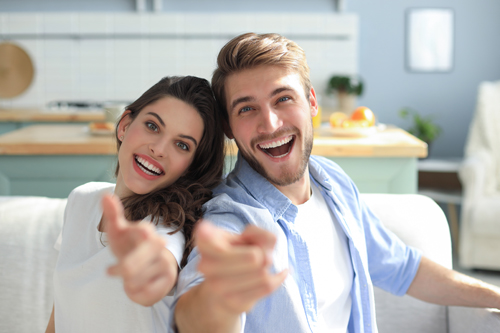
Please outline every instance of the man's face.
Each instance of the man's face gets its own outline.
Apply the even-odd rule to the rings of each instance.
[[[294,183],[302,178],[307,167],[313,141],[312,119],[317,113],[317,104],[314,89],[311,89],[309,98],[306,98],[299,74],[290,72],[278,66],[262,66],[251,69],[247,69],[231,75],[225,80],[225,90],[230,129],[227,133],[229,137],[234,138],[242,155],[253,168],[273,184],[279,186],[286,186]]]

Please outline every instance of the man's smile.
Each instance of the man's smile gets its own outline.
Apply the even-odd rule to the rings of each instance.
[[[256,145],[264,152],[268,155],[274,158],[281,158],[287,156],[290,152],[292,148],[295,141],[295,135],[291,135]]]

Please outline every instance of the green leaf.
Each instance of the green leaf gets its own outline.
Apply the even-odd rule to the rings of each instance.
[[[358,76],[341,76],[335,75],[337,76],[332,76],[328,82],[327,89],[327,93],[332,93],[336,91],[341,92],[345,92],[349,94],[362,95],[364,88],[363,80]]]
[[[411,116],[412,122],[410,126],[407,130],[409,133],[417,137],[423,141],[429,143],[435,140],[441,134],[442,130],[440,126],[434,123],[433,117],[432,115],[426,116],[422,116],[416,111],[412,109],[408,108],[404,108],[399,111],[399,116],[404,119],[408,119],[409,116]]]

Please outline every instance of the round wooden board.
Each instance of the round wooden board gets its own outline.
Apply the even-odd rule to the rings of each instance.
[[[28,54],[20,47],[14,44],[7,42],[0,43],[0,98],[10,98],[15,97],[23,93],[30,85],[34,76],[34,69],[33,64]]]

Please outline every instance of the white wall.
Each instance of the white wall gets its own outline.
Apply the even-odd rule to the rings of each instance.
[[[35,79],[28,91],[19,97],[0,101],[0,107],[40,107],[53,100],[99,100],[132,101],[162,77],[168,75],[196,75],[210,79],[216,63],[216,57],[220,49],[231,37],[247,31],[280,33],[293,39],[305,50],[311,70],[311,79],[319,94],[323,91],[329,77],[334,73],[354,74],[358,72],[357,52],[358,48],[358,20],[355,14],[343,15],[312,13],[299,14],[295,13],[176,13],[148,14],[126,13],[115,14],[96,13],[0,13],[0,34],[24,48],[32,58],[35,68]]]

